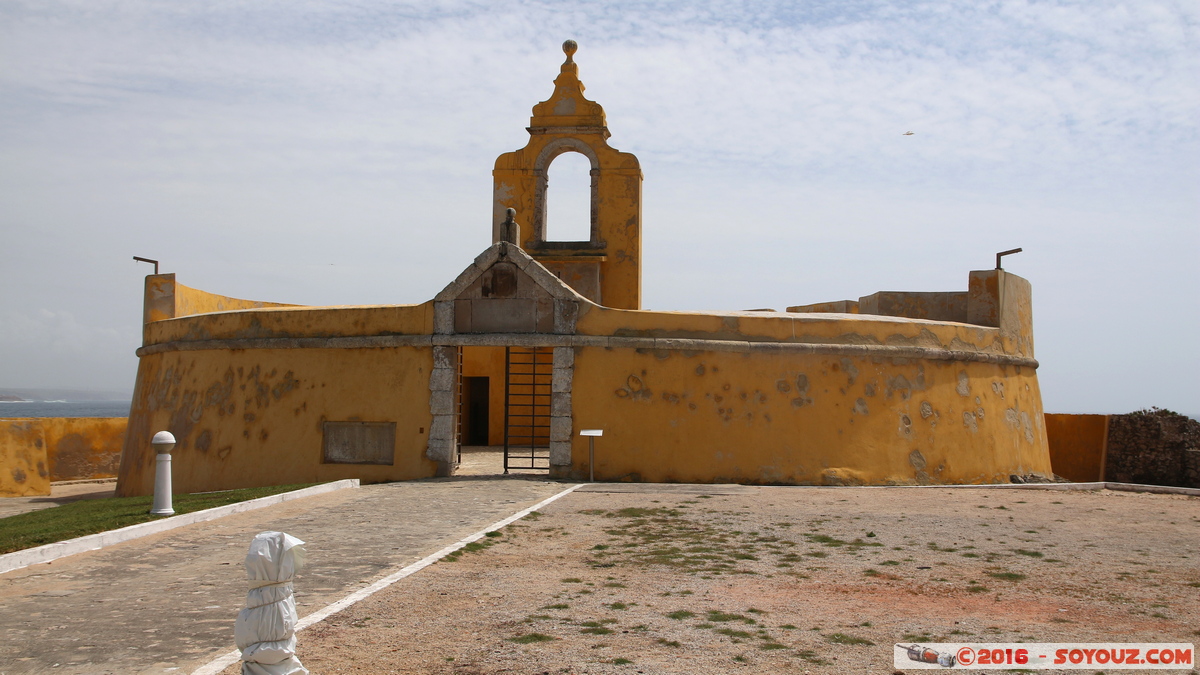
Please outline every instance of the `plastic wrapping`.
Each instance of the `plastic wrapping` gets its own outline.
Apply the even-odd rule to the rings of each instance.
[[[243,675],[308,675],[307,671],[295,656],[296,644],[295,628],[298,620],[293,593],[292,579],[303,566],[305,559],[304,542],[283,532],[264,532],[254,536],[245,559],[246,570],[250,585],[245,609],[239,612],[235,625],[235,643],[242,652]]]

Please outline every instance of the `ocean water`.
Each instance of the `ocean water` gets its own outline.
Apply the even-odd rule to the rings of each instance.
[[[130,400],[100,401],[64,401],[26,401],[18,402],[0,401],[0,418],[39,417],[127,417],[130,409]]]

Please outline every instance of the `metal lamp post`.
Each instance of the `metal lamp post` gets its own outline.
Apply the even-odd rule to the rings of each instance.
[[[171,451],[177,442],[172,434],[166,431],[159,431],[152,439],[151,444],[157,453],[157,459],[154,495],[151,515],[174,515],[172,503]]]
[[[594,482],[594,442],[596,437],[603,437],[603,429],[584,429],[580,431],[580,436],[584,436],[589,438],[589,476],[590,482]]]

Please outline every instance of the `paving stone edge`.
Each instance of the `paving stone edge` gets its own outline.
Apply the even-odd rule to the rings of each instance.
[[[345,479],[297,490],[138,524],[1,555],[0,560],[0,574],[23,568],[31,565],[49,562],[68,556],[99,549],[184,526],[261,508],[296,499],[323,494],[343,489],[359,487],[360,481],[356,479]]]

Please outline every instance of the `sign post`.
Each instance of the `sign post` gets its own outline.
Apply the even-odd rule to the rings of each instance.
[[[603,436],[603,429],[584,429],[580,431],[580,436],[584,436],[589,438],[589,478],[590,482],[594,482],[594,445],[595,437],[599,437]]]

